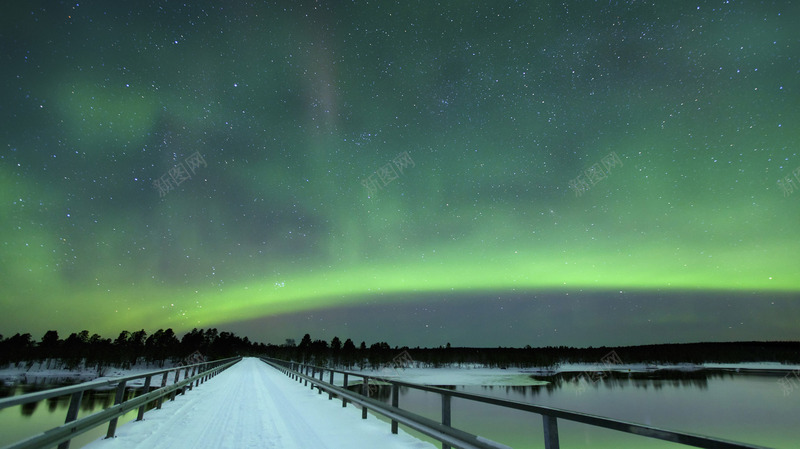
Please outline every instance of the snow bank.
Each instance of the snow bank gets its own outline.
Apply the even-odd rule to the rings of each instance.
[[[550,383],[532,379],[529,373],[522,369],[507,369],[466,367],[462,368],[454,367],[447,368],[407,368],[354,371],[371,377],[377,377],[389,380],[396,380],[424,385],[453,386],[473,385],[490,386],[520,386],[543,385]],[[342,385],[343,376],[337,374],[333,381],[339,385]],[[348,384],[360,383],[360,379],[348,378]]]
[[[135,375],[170,368],[171,364],[167,364],[162,368],[157,364],[145,363],[137,364],[127,370],[114,367],[103,367],[98,371],[96,366],[85,367],[82,363],[79,367],[72,369],[66,369],[64,363],[58,360],[48,360],[41,362],[22,362],[15,364],[9,364],[0,370],[0,381],[7,385],[11,385],[19,383],[38,385],[51,384],[55,386],[67,384],[109,379],[125,376]],[[130,386],[144,386],[144,379],[129,383]],[[152,381],[152,385],[160,385],[160,376],[156,376]],[[174,373],[168,379],[168,385],[172,383]]]
[[[722,369],[740,372],[781,372],[788,373],[794,370],[800,369],[800,365],[786,365],[775,362],[755,362],[753,363],[719,364],[714,363],[658,365],[648,364],[624,364],[580,363],[562,364],[555,367],[531,368],[487,368],[470,366],[464,367],[420,368],[411,367],[394,369],[390,368],[375,370],[351,370],[356,373],[388,380],[397,380],[412,383],[435,386],[528,386],[545,385],[550,382],[534,379],[530,376],[551,376],[560,373],[598,372],[603,371],[628,372],[649,372],[661,370],[674,370],[688,372],[706,369]],[[348,380],[349,385],[360,384],[362,379],[350,376]],[[334,384],[343,385],[343,375],[335,374]],[[327,373],[324,380],[328,380]]]

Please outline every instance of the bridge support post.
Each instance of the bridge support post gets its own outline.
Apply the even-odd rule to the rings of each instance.
[[[173,383],[176,384],[177,384],[179,379],[180,373],[180,369],[176,370]],[[177,390],[174,390],[172,393],[170,400],[173,401],[174,401],[176,396],[178,392]]]
[[[329,382],[332,386],[333,385],[334,379],[334,372],[332,369],[330,372]],[[329,400],[332,400],[333,396],[333,392],[329,392]]]
[[[547,415],[542,415],[543,419],[545,445],[545,449],[559,449],[559,440],[558,435],[557,422],[556,417],[552,417]]]
[[[391,392],[392,396],[391,405],[396,408],[399,407],[399,386],[393,383]],[[398,434],[398,422],[392,419],[391,424],[391,434]]]
[[[76,420],[80,408],[80,404],[82,399],[83,391],[79,391],[72,394],[65,423],[65,424]],[[58,445],[58,449],[68,449],[70,445],[70,440],[68,440]]]
[[[184,379],[187,379],[189,376],[189,369],[187,366],[184,371]],[[181,390],[181,395],[185,395],[185,393],[187,388],[184,384],[184,386]]]
[[[349,374],[345,373],[343,375],[343,388],[346,389],[347,389],[348,385],[348,375]],[[343,397],[342,400],[342,407],[346,407],[347,403],[347,399]]]
[[[366,397],[369,397],[369,377],[364,376],[362,386],[362,395]],[[367,419],[367,413],[368,411],[366,406],[362,405],[362,419]]]
[[[114,405],[117,405],[123,402],[126,384],[126,380],[119,383],[117,388]],[[112,419],[109,423],[106,439],[114,437],[118,421],[118,417]]]
[[[165,387],[168,379],[168,372],[164,372],[166,373],[162,373],[161,389]],[[164,399],[165,398],[161,397],[157,399],[157,409],[161,409]]]
[[[137,418],[136,420],[139,421],[143,420],[143,415],[144,415],[147,404],[144,404],[139,408]],[[144,387],[144,391],[143,395],[144,394],[150,393],[149,392],[152,376],[148,376],[146,379]]]
[[[451,425],[451,396],[447,394],[442,394],[442,424],[448,427],[452,426]],[[450,445],[442,442],[442,449],[451,449]]]

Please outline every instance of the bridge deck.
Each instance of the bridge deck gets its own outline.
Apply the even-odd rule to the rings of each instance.
[[[360,411],[351,406],[341,408],[341,401],[329,401],[326,394],[320,395],[285,376],[257,359],[246,358],[237,364],[183,396],[178,396],[175,401],[166,403],[161,410],[152,410],[146,413],[144,421],[127,423],[117,430],[117,437],[112,440],[98,440],[84,447],[92,449],[116,449],[142,447],[157,449],[204,448],[342,448],[353,447],[410,448],[434,448],[428,443],[422,442],[401,431],[399,435],[391,435],[389,425],[372,417],[362,421]]]

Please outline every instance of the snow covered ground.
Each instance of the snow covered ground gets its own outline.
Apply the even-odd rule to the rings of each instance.
[[[523,369],[506,369],[465,366],[460,368],[456,367],[432,368],[387,368],[375,370],[352,371],[365,375],[390,380],[395,380],[424,385],[475,385],[488,386],[509,385],[516,386],[543,385],[549,383],[544,381],[538,381],[531,378],[529,373],[525,373]],[[343,385],[343,377],[340,373],[334,377],[334,384]],[[350,385],[360,383],[362,379],[349,377],[348,381]],[[324,380],[328,380],[327,376]]]
[[[362,447],[393,448],[434,448],[431,444],[416,439],[400,430],[398,435],[392,435],[388,424],[371,416],[366,420],[361,420],[361,412],[352,405],[342,409],[341,400],[328,400],[327,394],[320,395],[255,358],[246,358],[209,381],[171,402],[167,402],[162,409],[147,412],[143,421],[126,423],[118,428],[116,438],[108,440],[100,439],[84,447],[91,449],[112,449],[145,448],[152,449],[237,448],[358,448]]]
[[[98,368],[93,366],[89,367],[81,366],[74,369],[65,368],[64,363],[58,360],[48,360],[43,362],[24,362],[13,364],[9,364],[4,367],[0,368],[0,381],[9,385],[18,383],[33,384],[60,384],[86,382],[88,381],[132,375],[169,368],[173,365],[166,365],[162,368],[156,364],[150,364],[144,363],[135,365],[127,370],[113,367],[103,367],[98,374]]]

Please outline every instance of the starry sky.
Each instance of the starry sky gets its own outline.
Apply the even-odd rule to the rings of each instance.
[[[132,3],[30,1],[7,4],[0,19],[0,333],[91,330],[111,337],[121,330],[218,327],[276,344],[305,334],[424,346],[598,345],[800,338],[800,107],[800,39],[796,30],[800,4],[788,1],[567,2],[513,1],[332,1],[176,2],[157,0]]]

